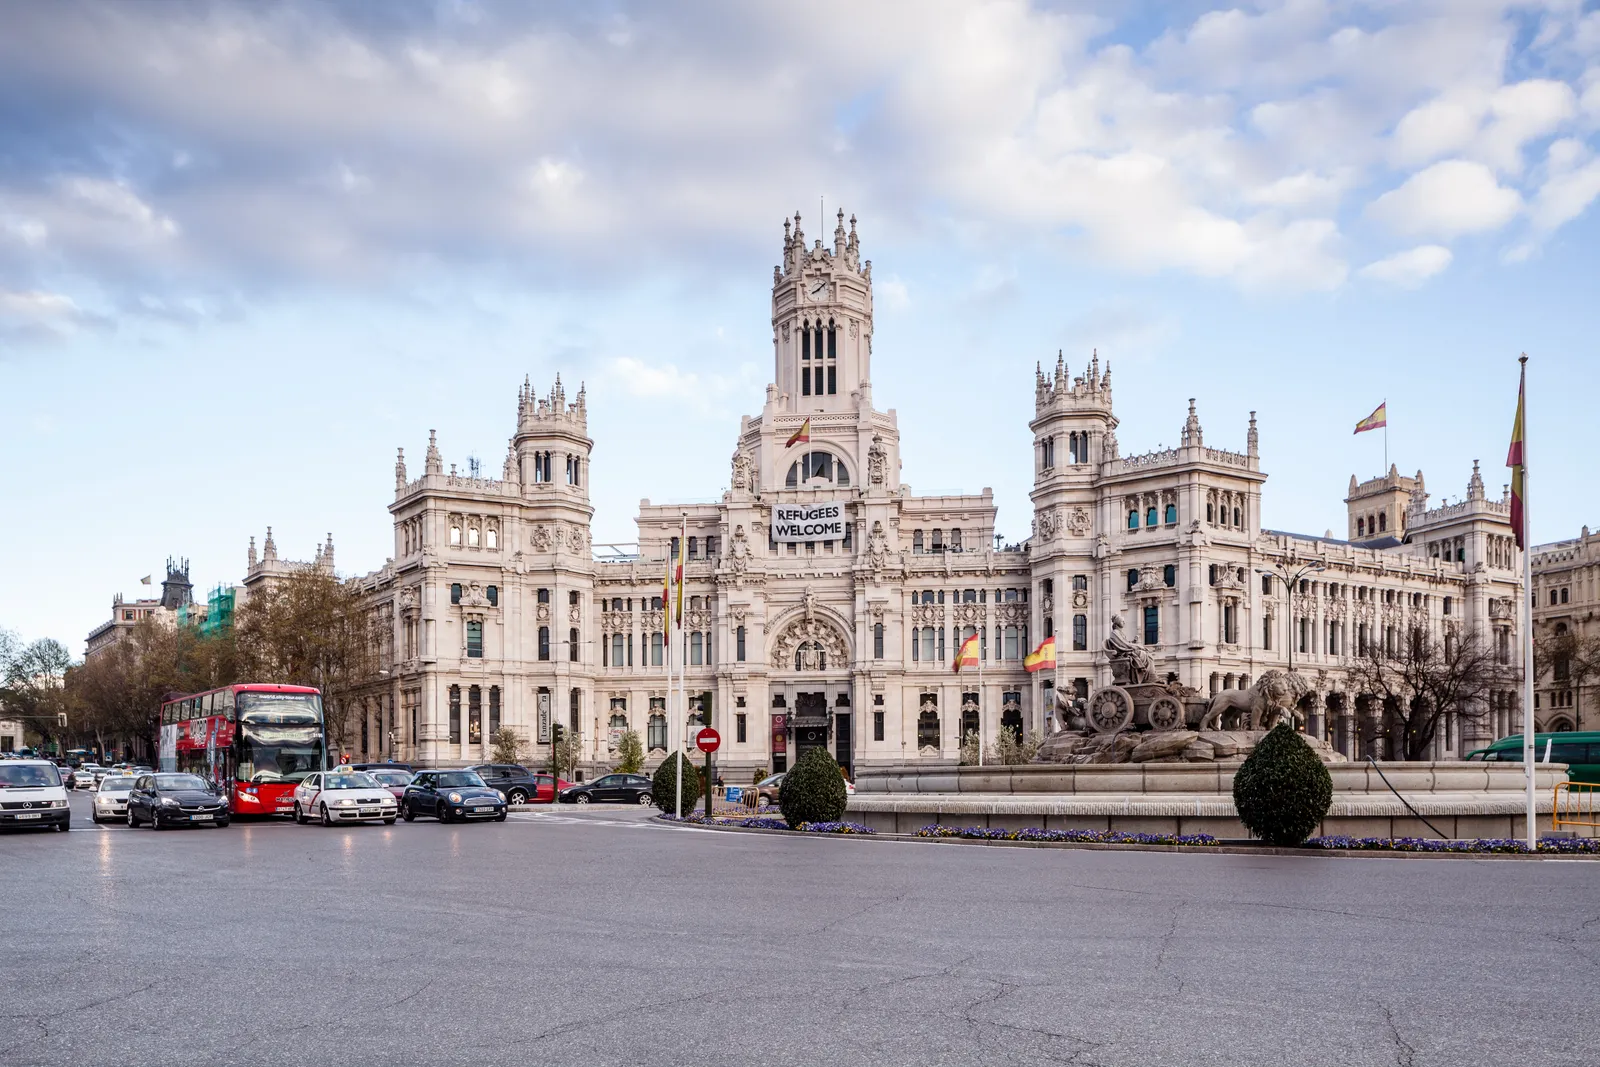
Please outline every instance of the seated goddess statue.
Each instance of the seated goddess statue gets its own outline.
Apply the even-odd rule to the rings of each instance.
[[[1123,634],[1125,626],[1120,615],[1113,615],[1111,623],[1112,631],[1105,644],[1116,684],[1138,684],[1150,681],[1153,671],[1153,662],[1149,653],[1139,646],[1128,641]]]

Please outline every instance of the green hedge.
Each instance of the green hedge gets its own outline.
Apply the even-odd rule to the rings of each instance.
[[[1288,847],[1299,846],[1315,831],[1331,806],[1332,788],[1331,775],[1318,756],[1288,723],[1281,723],[1260,741],[1235,774],[1233,792],[1236,808],[1244,825],[1256,836],[1269,844]]]
[[[677,800],[677,769],[680,765],[684,770],[682,794],[682,814],[691,812],[702,793],[702,780],[700,771],[679,752],[663,761],[656,771],[652,781],[652,797],[655,804],[663,813],[674,814]]]
[[[846,809],[847,793],[840,766],[825,749],[815,748],[807,751],[786,775],[780,787],[779,804],[782,814],[791,829],[797,829],[804,823],[836,822],[840,819]]]

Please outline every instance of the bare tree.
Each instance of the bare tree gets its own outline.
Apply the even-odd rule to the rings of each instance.
[[[314,686],[321,690],[330,746],[348,750],[356,706],[355,693],[377,680],[378,658],[373,622],[357,586],[320,571],[308,571],[252,593],[235,615],[234,630],[238,670],[255,680]]]
[[[59,716],[69,710],[70,703],[65,692],[64,679],[72,662],[70,653],[62,643],[51,638],[42,638],[20,648],[12,646],[4,664],[4,703],[12,713],[22,719],[26,727],[35,730],[46,741],[66,738],[66,730],[58,725]]]
[[[1563,623],[1552,627],[1547,625],[1536,628],[1534,651],[1535,677],[1542,681],[1547,679],[1558,688],[1571,688],[1580,696],[1573,710],[1578,729],[1582,728],[1581,694],[1584,687],[1600,676],[1600,635],[1570,631]]]
[[[1515,670],[1496,663],[1491,648],[1472,631],[1439,639],[1418,628],[1407,635],[1400,635],[1393,649],[1374,641],[1348,672],[1351,689],[1371,696],[1381,707],[1378,735],[1389,758],[1417,760],[1427,759],[1447,715],[1454,715],[1458,730],[1482,726],[1487,722],[1490,692],[1513,683]]]

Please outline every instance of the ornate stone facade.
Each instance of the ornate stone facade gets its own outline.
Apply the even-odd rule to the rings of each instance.
[[[1600,637],[1600,536],[1584,527],[1578,538],[1533,547],[1533,584],[1532,599],[1536,643],[1549,643],[1550,655],[1540,657],[1548,662],[1536,681],[1535,704],[1536,725],[1539,731],[1600,730],[1600,678],[1585,675],[1580,668],[1560,655],[1554,639],[1570,633],[1589,643]]]
[[[667,723],[661,587],[666,556],[686,527],[684,654],[689,694],[710,694],[730,782],[756,767],[784,767],[807,745],[827,744],[845,764],[955,758],[969,729],[992,740],[1002,724],[1043,731],[1055,688],[1086,690],[1110,681],[1107,620],[1120,613],[1155,676],[1206,691],[1237,687],[1287,659],[1282,593],[1264,589],[1256,571],[1288,558],[1324,560],[1326,568],[1294,601],[1308,646],[1295,660],[1317,688],[1311,728],[1336,735],[1343,670],[1356,649],[1341,636],[1352,619],[1419,612],[1441,623],[1504,629],[1489,605],[1518,596],[1515,566],[1498,567],[1489,542],[1507,532],[1503,505],[1474,497],[1466,510],[1427,512],[1419,483],[1409,501],[1412,529],[1452,543],[1452,559],[1428,555],[1425,540],[1379,548],[1260,529],[1259,436],[1252,416],[1244,452],[1209,446],[1192,403],[1176,448],[1125,458],[1118,449],[1110,364],[1036,371],[1034,531],[1018,545],[997,542],[991,492],[924,497],[902,482],[896,415],[875,408],[871,380],[873,320],[872,266],[841,211],[830,245],[806,242],[799,216],[787,223],[770,299],[775,366],[762,411],[741,421],[722,498],[691,506],[640,504],[636,547],[591,546],[585,394],[569,403],[560,382],[542,399],[524,383],[501,479],[467,478],[446,467],[431,434],[422,477],[410,480],[402,452],[395,466],[395,558],[361,581],[393,629],[393,673],[369,697],[383,754],[440,762],[484,760],[500,724],[538,740],[552,716],[578,735],[597,765],[611,759],[621,730],[637,729],[654,759],[683,725]],[[774,536],[774,505],[842,504],[844,539],[787,544]],[[1058,670],[1029,676],[1022,657],[1048,632],[1057,634]],[[962,639],[979,634],[983,670],[950,671]],[[788,443],[809,422],[809,442]]]

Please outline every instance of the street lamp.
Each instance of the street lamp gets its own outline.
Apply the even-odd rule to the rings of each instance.
[[[1287,635],[1288,671],[1292,676],[1294,672],[1293,659],[1296,636],[1292,608],[1292,597],[1294,589],[1307,574],[1323,572],[1327,568],[1321,563],[1314,560],[1299,564],[1293,556],[1273,564],[1270,568],[1256,568],[1256,573],[1266,575],[1275,575],[1281,579],[1286,587],[1285,602],[1285,612],[1289,625],[1289,631]]]

